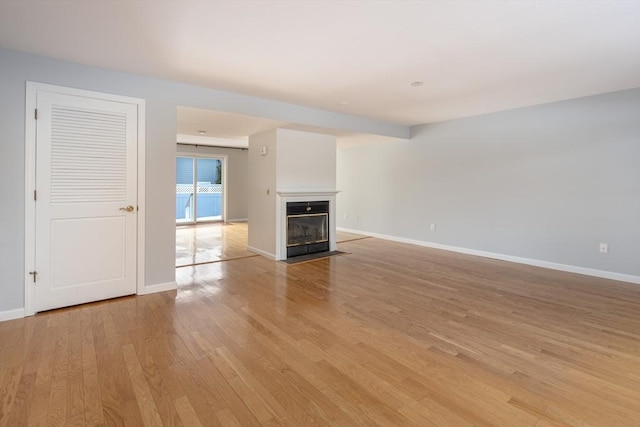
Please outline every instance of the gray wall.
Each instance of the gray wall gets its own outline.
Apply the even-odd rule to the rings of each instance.
[[[410,141],[338,150],[338,226],[398,237],[636,276],[640,275],[640,88],[416,127]],[[599,254],[599,242],[609,243],[609,254]],[[431,223],[436,224],[436,232],[429,231]]]
[[[227,220],[246,220],[248,217],[248,195],[247,190],[248,168],[248,150],[235,149],[215,147],[188,145],[179,144],[176,151],[183,154],[218,155],[227,156],[227,183],[226,181]]]
[[[243,114],[306,125],[327,127],[336,129],[401,137],[408,137],[409,129],[403,126],[258,98],[85,66],[17,52],[0,48],[0,312],[24,307],[24,277],[27,267],[24,262],[24,211],[25,81],[31,81],[141,98],[146,100],[146,265],[146,286],[171,282],[175,279],[175,187],[176,123],[177,105]]]

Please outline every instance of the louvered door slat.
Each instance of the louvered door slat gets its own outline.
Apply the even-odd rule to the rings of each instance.
[[[126,202],[126,169],[124,160],[126,156],[126,114],[67,108],[54,105],[52,109],[51,124],[51,203],[71,203],[91,201],[110,202]]]

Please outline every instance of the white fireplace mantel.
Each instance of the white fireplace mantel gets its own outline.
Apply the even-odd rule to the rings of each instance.
[[[311,197],[320,196],[334,196],[341,191],[337,190],[316,190],[318,189],[308,190],[293,189],[289,190],[277,190],[276,193],[281,197],[296,197],[313,196]]]
[[[286,241],[286,208],[288,202],[321,201],[329,201],[329,233],[330,251],[337,251],[336,238],[336,196],[340,191],[336,190],[322,189],[281,189],[276,191],[278,200],[276,204],[276,216],[277,220],[276,229],[276,260],[282,260],[287,258]]]

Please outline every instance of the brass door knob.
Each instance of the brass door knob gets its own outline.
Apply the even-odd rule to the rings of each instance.
[[[134,211],[135,208],[131,205],[129,205],[125,207],[121,207],[119,210],[123,211],[130,212]]]

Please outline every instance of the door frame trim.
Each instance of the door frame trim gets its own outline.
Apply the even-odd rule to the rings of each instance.
[[[36,203],[33,196],[36,184],[36,121],[34,114],[37,103],[37,92],[44,91],[75,96],[132,104],[137,106],[137,200],[138,210],[137,214],[136,259],[136,295],[144,294],[145,282],[145,218],[146,214],[145,193],[145,100],[143,99],[41,83],[26,81],[25,114],[25,235],[24,248],[25,254],[24,291],[24,316],[30,316],[35,314],[35,285],[29,271],[34,270],[36,241],[35,229],[36,213]]]

